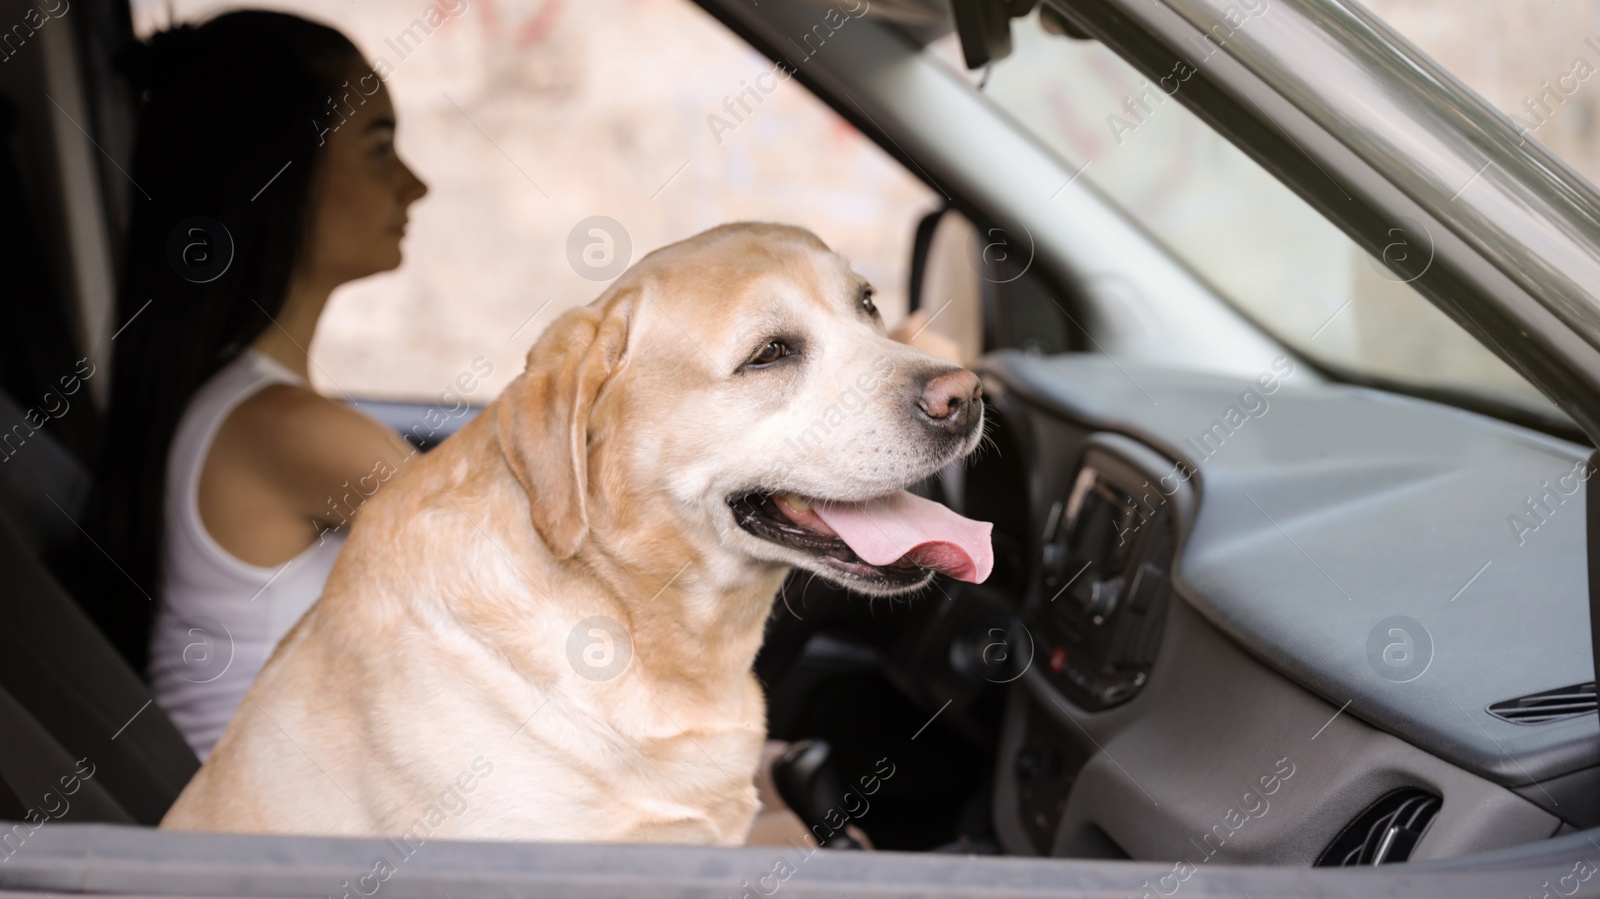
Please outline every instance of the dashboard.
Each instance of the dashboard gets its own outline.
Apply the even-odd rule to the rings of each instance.
[[[967,596],[1002,615],[1026,658],[1006,687],[992,809],[1003,848],[1017,854],[1168,860],[1185,865],[1252,863],[1341,865],[1441,858],[1535,840],[1600,822],[1600,721],[1595,713],[1581,479],[1588,448],[1437,403],[1303,377],[1253,381],[1116,362],[1092,355],[1035,356],[1008,350],[988,355],[981,366],[993,445],[946,479],[966,515],[995,522],[996,572]]]

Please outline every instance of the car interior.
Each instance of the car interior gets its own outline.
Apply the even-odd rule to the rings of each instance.
[[[755,673],[767,689],[769,738],[805,745],[777,772],[787,804],[812,825],[838,808],[840,790],[888,757],[896,771],[852,818],[878,852],[1170,863],[1350,868],[1467,859],[1600,828],[1600,722],[1596,705],[1585,494],[1593,443],[1543,370],[1529,371],[1467,323],[1477,303],[1465,242],[1417,224],[1403,234],[1428,250],[1395,258],[1385,212],[1339,173],[1321,173],[1289,135],[1241,118],[1219,75],[1200,69],[1123,134],[1103,122],[1132,84],[1174,72],[1160,43],[1121,3],[882,0],[844,27],[823,25],[829,2],[699,0],[709,17],[768,58],[782,59],[797,35],[828,35],[793,77],[933,191],[936,202],[909,233],[908,308],[937,310],[982,377],[987,436],[979,452],[917,488],[969,517],[993,523],[994,574],[977,586],[943,578],[912,599],[872,600],[796,575],[776,599]],[[128,3],[74,5],[69,28],[27,28],[36,50],[0,70],[0,226],[10,294],[0,316],[0,822],[29,822],[67,771],[79,774],[68,821],[154,828],[200,763],[73,585],[75,569],[103,563],[77,527],[102,420],[116,240],[132,191],[115,166],[129,144],[130,99],[110,67],[112,49],[134,32]],[[1047,132],[1043,79],[1121,66],[1087,125],[1106,154],[1090,163],[1068,128]],[[440,425],[431,404],[383,400],[362,405],[426,451],[469,420],[482,403]],[[1227,26],[1242,34],[1288,12],[1279,5]],[[1400,42],[1374,19],[1354,14],[1346,25]],[[1454,312],[1432,298],[1452,289],[1462,299]],[[1138,895],[1140,874],[1106,887]],[[24,21],[23,4],[4,4],[7,21]],[[1368,331],[1339,334],[1359,311]],[[1318,280],[1336,296],[1302,298]]]

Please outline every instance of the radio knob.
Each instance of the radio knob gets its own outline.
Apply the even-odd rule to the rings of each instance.
[[[1055,586],[1059,581],[1065,567],[1067,552],[1065,547],[1058,543],[1046,543],[1043,548],[1041,556],[1041,567],[1045,577],[1045,581],[1048,586]]]
[[[1035,780],[1043,773],[1043,764],[1039,752],[1035,749],[1028,747],[1018,751],[1015,762],[1015,769],[1018,780],[1025,782]]]
[[[1114,612],[1119,601],[1122,584],[1121,578],[1093,582],[1090,589],[1080,598],[1083,609],[1090,616],[1094,624],[1099,625]]]

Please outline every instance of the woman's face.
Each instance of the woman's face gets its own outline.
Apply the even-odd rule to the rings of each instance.
[[[405,232],[408,207],[427,192],[427,186],[402,162],[395,149],[395,112],[386,86],[363,64],[348,76],[349,89],[325,114],[322,124],[327,129],[312,184],[313,222],[307,260],[311,281],[334,285],[398,267],[402,259],[400,244]],[[362,94],[376,83],[377,87],[369,96]]]

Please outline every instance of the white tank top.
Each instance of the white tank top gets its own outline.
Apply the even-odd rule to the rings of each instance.
[[[345,538],[344,531],[329,532],[283,566],[265,567],[245,563],[221,547],[203,526],[198,507],[198,481],[214,435],[234,408],[259,390],[274,383],[305,383],[298,375],[261,353],[248,349],[208,380],[189,402],[169,450],[157,610],[152,633],[147,673],[154,697],[203,762],[278,642],[318,597]]]

